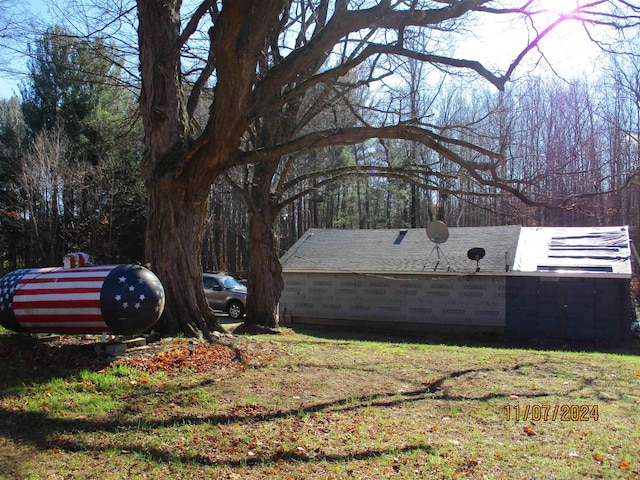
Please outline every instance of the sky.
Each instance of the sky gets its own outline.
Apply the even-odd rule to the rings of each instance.
[[[596,59],[600,51],[596,44],[589,39],[581,23],[574,21],[564,21],[547,34],[540,44],[540,52],[535,50],[530,51],[526,60],[530,65],[539,60],[541,52],[557,74],[566,79],[582,78],[593,75],[597,70]],[[489,17],[495,21],[479,30],[479,35],[466,44],[462,44],[457,51],[459,57],[481,60],[487,66],[504,71],[532,37],[527,35],[525,25],[515,25],[502,16],[494,15]],[[547,12],[537,16],[537,26],[539,30],[557,20],[560,14],[568,12],[575,8],[576,0],[538,0],[539,10]],[[516,76],[529,73],[530,69],[524,67],[516,70]],[[492,59],[498,59],[500,63],[491,64]]]
[[[567,22],[559,27],[549,35],[542,45],[543,51],[553,64],[555,70],[564,78],[569,78],[589,76],[594,73],[598,51],[596,46],[590,42],[579,24]],[[501,29],[513,29],[513,25],[493,25],[484,30],[480,35],[463,43],[457,51],[458,57],[483,60],[482,56],[501,59],[501,63],[494,66],[503,69],[508,66],[509,59],[513,59],[526,40],[524,35],[519,39],[513,37],[513,41],[504,42],[505,35],[495,35],[496,32],[500,33]],[[25,78],[17,75],[9,75],[5,73],[0,73],[0,99],[6,99],[19,94],[18,84]],[[18,3],[46,21],[48,8],[45,0],[25,0]],[[575,0],[538,0],[544,7],[550,9],[550,19],[563,9],[569,8],[575,4]],[[26,68],[27,58],[17,58],[12,62],[13,68],[24,71]],[[533,54],[530,58],[538,58]]]
[[[18,77],[14,76],[4,76],[0,78],[0,99],[8,99],[14,96],[19,96],[19,92],[18,85],[20,81]]]
[[[0,72],[0,98],[5,99],[15,95],[19,95],[18,86],[23,77]],[[46,18],[47,7],[43,0],[21,0],[18,4],[18,8],[23,9],[32,14]],[[11,60],[11,69],[26,71],[27,57],[13,57]]]

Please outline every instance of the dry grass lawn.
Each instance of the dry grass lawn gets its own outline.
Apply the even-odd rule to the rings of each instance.
[[[415,338],[361,337],[322,330],[286,330],[282,335],[239,338],[231,348],[219,345],[198,345],[183,339],[162,340],[152,352],[113,360],[96,357],[90,345],[59,339],[25,339],[5,331],[0,334],[0,475],[3,479],[327,479],[429,479],[470,478],[509,479],[638,478],[640,474],[640,357],[630,353],[578,352],[498,344],[490,346],[442,344]]]

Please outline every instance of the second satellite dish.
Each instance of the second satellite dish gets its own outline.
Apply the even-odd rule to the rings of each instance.
[[[433,242],[437,244],[445,243],[449,239],[449,234],[448,229],[445,223],[439,220],[427,224],[426,228],[426,232],[429,239]]]
[[[482,258],[483,259],[486,253],[485,249],[480,247],[475,247],[470,249],[469,249],[467,253],[467,257],[471,260],[475,260],[477,265],[476,272],[480,272],[479,262]]]

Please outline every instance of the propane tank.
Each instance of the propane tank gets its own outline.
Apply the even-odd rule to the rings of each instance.
[[[109,265],[94,265],[92,256],[85,253],[77,252],[65,256],[62,267],[52,267],[16,270],[0,278],[0,325],[15,332],[78,334],[104,333],[118,335],[132,335],[146,331],[156,323],[163,312],[165,301],[164,289],[158,278],[149,270],[137,264]]]

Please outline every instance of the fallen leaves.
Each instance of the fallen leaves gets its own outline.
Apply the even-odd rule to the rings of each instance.
[[[124,356],[116,359],[100,355],[96,355],[94,351],[95,339],[76,335],[62,335],[49,338],[27,337],[16,335],[4,335],[0,341],[0,357],[12,359],[7,373],[10,377],[16,371],[22,376],[22,383],[29,383],[35,378],[62,376],[82,370],[99,371],[118,364],[131,366],[149,374],[159,371],[166,371],[174,375],[184,370],[199,373],[213,369],[233,366],[240,369],[268,364],[279,355],[279,348],[274,345],[265,346],[239,340],[229,345],[218,343],[195,342],[187,339],[166,339],[161,348],[168,349],[153,355],[149,353],[125,352]],[[137,382],[147,383],[148,377],[143,375]],[[158,349],[159,342],[152,345],[151,350]]]
[[[625,471],[631,469],[631,463],[627,460],[621,460],[617,463],[618,469]],[[592,457],[599,465],[603,465],[605,462],[605,456],[597,452],[592,452]],[[607,462],[608,465],[615,468],[616,462],[614,458],[610,457]],[[615,446],[611,446],[611,450],[616,450],[620,447]],[[638,472],[634,472],[634,478],[638,478],[635,475]]]
[[[154,373],[158,371],[164,371],[170,373],[177,373],[187,369],[193,372],[200,373],[218,367],[230,366],[234,364],[235,353],[231,348],[218,344],[198,344],[194,345],[186,344],[182,344],[175,348],[166,352],[161,352],[149,358],[144,359],[134,358],[117,360],[114,364],[124,365],[129,366],[148,373]]]
[[[183,340],[172,349],[155,355],[149,358],[131,358],[115,360],[114,365],[125,365],[150,374],[161,371],[174,375],[184,371],[189,371],[193,373],[202,373],[214,369],[234,366],[242,367],[247,363],[254,365],[259,365],[269,360],[258,356],[249,351],[237,347],[233,348],[217,343],[193,343]],[[149,379],[144,375],[141,380],[145,384]]]
[[[235,418],[259,418],[264,415],[268,412],[267,408],[261,405],[253,404],[242,404],[233,406],[229,414]]]

